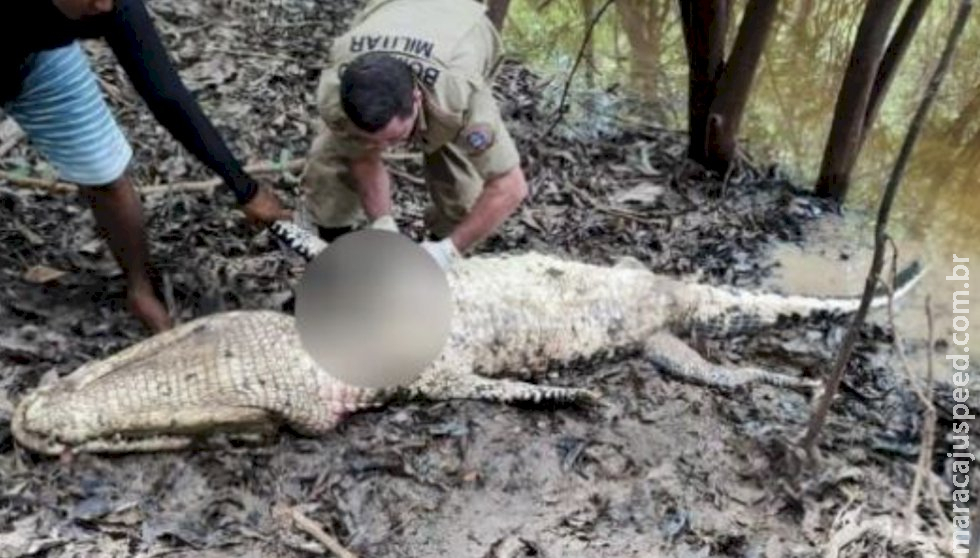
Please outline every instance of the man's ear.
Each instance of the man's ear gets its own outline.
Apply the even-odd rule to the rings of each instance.
[[[413,111],[414,117],[418,116],[422,109],[423,95],[421,91],[418,86],[413,88]]]

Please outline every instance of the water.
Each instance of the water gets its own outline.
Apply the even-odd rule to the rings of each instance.
[[[978,306],[967,281],[947,281],[945,277],[953,273],[953,257],[967,258],[977,286],[980,281],[980,71],[971,54],[980,48],[980,14],[975,7],[909,162],[890,216],[889,232],[899,249],[899,265],[917,258],[929,266],[929,273],[914,293],[896,309],[896,329],[911,347],[929,337],[924,307],[927,294],[931,299],[936,339],[945,339],[950,345],[939,349],[934,359],[936,377],[950,378],[951,371],[946,352],[962,353],[952,342],[954,317],[970,319],[967,344],[980,350],[980,319],[977,312],[953,314],[953,298],[956,291],[969,291],[972,309]],[[778,162],[799,184],[812,185],[817,176],[832,119],[835,101],[864,3],[797,1],[780,2],[780,10],[759,68],[741,132],[743,144],[756,160]],[[825,294],[860,294],[869,268],[876,214],[880,198],[915,111],[944,46],[958,2],[933,1],[898,71],[860,156],[846,204],[846,217],[823,222],[805,247],[780,246],[773,252],[783,265],[771,283],[791,292]],[[576,83],[642,85],[633,90],[658,104],[656,114],[667,126],[686,127],[686,61],[677,8],[674,0],[647,0],[648,11],[607,12],[595,31],[594,72],[588,76],[588,63],[580,69]],[[579,1],[554,2],[543,16],[516,2],[505,30],[508,47],[546,73],[571,67],[584,34]],[[643,39],[644,49],[656,49],[659,64],[642,73],[629,66],[630,42],[622,23],[646,15],[649,32]],[[915,374],[925,374],[925,355],[914,355],[911,362]],[[878,312],[868,318],[886,323],[888,313]],[[907,5],[905,1],[895,19],[896,26]],[[746,3],[736,1],[737,18]],[[627,0],[617,4],[626,7],[639,4]],[[534,44],[552,46],[548,53]],[[736,21],[728,39],[735,38]]]

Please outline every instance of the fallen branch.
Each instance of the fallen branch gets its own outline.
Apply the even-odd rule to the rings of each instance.
[[[21,176],[5,171],[0,170],[0,179],[16,186],[45,190],[57,193],[73,193],[77,191],[77,186],[73,184],[59,181],[26,176]],[[185,192],[210,191],[224,184],[223,180],[219,178],[205,180],[136,187],[139,192],[146,195],[152,195],[176,192]],[[248,165],[244,169],[247,174],[271,174],[285,171],[292,172],[301,171],[305,165],[305,158],[299,158],[288,161],[284,164],[276,162],[264,162]],[[388,161],[412,160],[420,157],[414,153],[396,152],[383,156]],[[421,179],[400,171],[391,171],[414,182],[421,183]]]
[[[848,361],[869,308],[882,266],[887,224],[890,210],[906,165],[923,123],[948,68],[956,44],[962,32],[972,7],[972,0],[962,0],[957,16],[940,59],[912,121],[882,198],[877,219],[873,260],[865,285],[860,305],[847,332],[832,372],[827,378],[823,395],[800,444],[811,461],[815,460],[815,446],[818,435],[825,421],[832,400],[836,394]]]
[[[56,193],[70,193],[76,191],[77,187],[71,184],[32,177],[19,176],[15,174],[0,170],[0,179],[14,185],[24,187],[47,190]]]
[[[71,193],[76,192],[78,188],[75,184],[26,176],[21,176],[5,171],[0,170],[0,179],[17,186],[46,190],[56,193]],[[139,192],[148,195],[175,192],[209,191],[223,184],[223,180],[218,178],[201,181],[183,182],[160,185],[136,187]],[[250,174],[265,174],[281,172],[285,170],[294,172],[302,169],[305,163],[305,159],[295,159],[284,164],[267,162],[246,166],[244,170]]]
[[[357,556],[344,547],[333,537],[328,534],[315,522],[306,516],[296,508],[292,508],[290,513],[293,521],[298,528],[315,538],[319,542],[325,546],[328,550],[340,558],[358,558]]]
[[[163,185],[145,186],[138,189],[140,193],[151,195],[172,192],[210,191],[224,184],[223,180],[218,178],[201,181],[176,183]],[[301,171],[305,164],[305,159],[292,159],[285,164],[268,162],[261,163],[244,167],[247,174],[268,174],[286,171],[295,172]]]

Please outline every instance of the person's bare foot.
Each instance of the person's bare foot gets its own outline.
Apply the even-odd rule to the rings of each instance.
[[[130,312],[155,334],[165,331],[173,327],[172,321],[165,307],[155,295],[151,289],[133,288],[128,291],[127,301]]]

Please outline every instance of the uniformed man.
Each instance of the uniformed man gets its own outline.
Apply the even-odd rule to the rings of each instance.
[[[421,243],[445,269],[464,252],[493,233],[519,206],[528,193],[515,143],[506,129],[490,88],[501,54],[501,40],[480,2],[464,0],[371,0],[355,18],[350,29],[333,43],[329,67],[323,72],[317,93],[318,108],[325,125],[312,145],[302,182],[305,216],[316,224],[322,238],[329,241],[366,221],[371,227],[397,230],[391,205],[390,178],[382,159],[384,149],[406,142],[424,151],[425,180],[432,204],[425,213],[425,224],[433,239]]]

